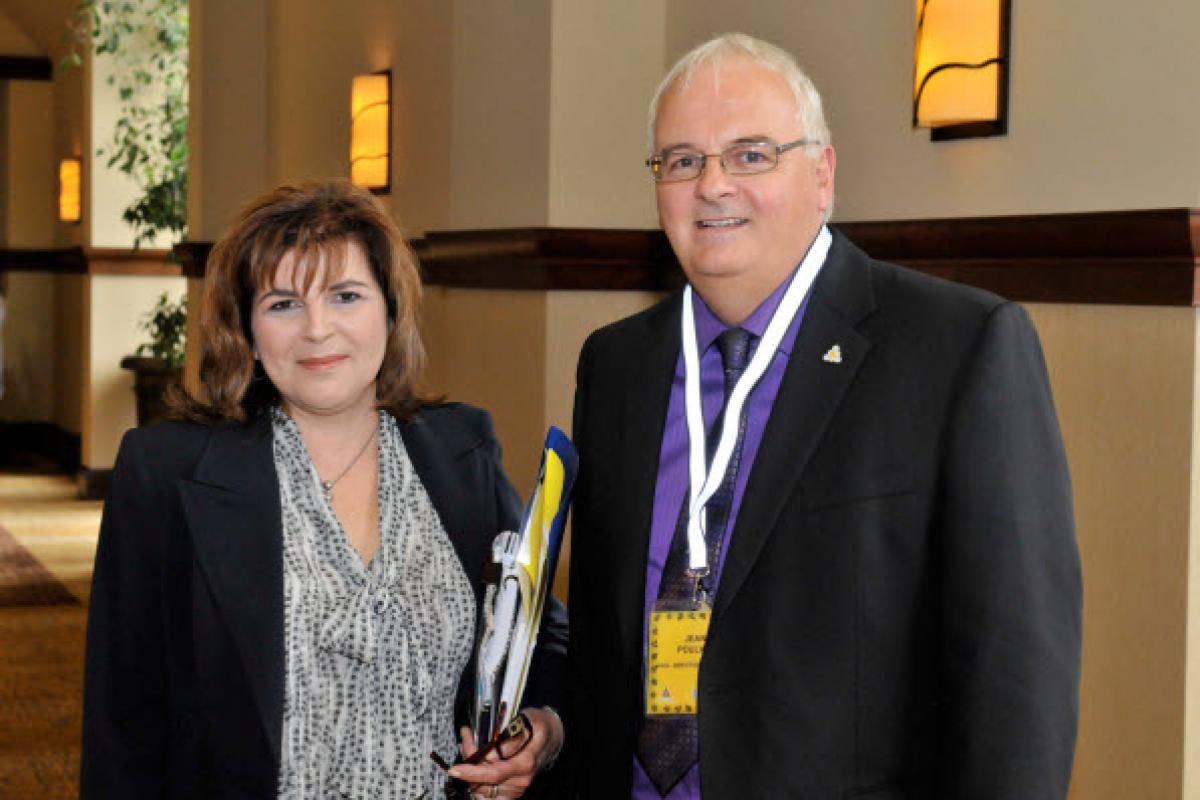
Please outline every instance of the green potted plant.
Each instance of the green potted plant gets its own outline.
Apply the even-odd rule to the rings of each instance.
[[[185,349],[186,309],[186,297],[181,296],[178,301],[172,301],[168,292],[163,292],[149,312],[144,315],[138,327],[151,338],[137,347],[134,355],[123,358],[119,366],[134,372],[138,426],[144,426],[166,418],[165,393],[171,385],[181,380]]]
[[[98,59],[112,60],[107,83],[115,89],[120,103],[109,142],[95,153],[107,159],[107,166],[127,175],[138,185],[139,195],[123,211],[122,218],[132,228],[134,250],[162,234],[174,243],[185,233],[188,159],[188,103],[189,15],[188,0],[78,0],[68,22],[70,46],[59,69],[78,68],[83,62],[83,50],[91,48]]]

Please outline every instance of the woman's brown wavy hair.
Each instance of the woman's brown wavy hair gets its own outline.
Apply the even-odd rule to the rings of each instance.
[[[416,259],[386,209],[374,195],[342,179],[281,187],[252,201],[208,255],[200,326],[200,392],[194,395],[179,387],[167,399],[176,417],[211,423],[247,421],[279,401],[279,392],[253,357],[250,317],[253,297],[260,288],[271,286],[284,256],[293,251],[298,263],[315,264],[325,258],[324,284],[336,282],[343,268],[346,246],[354,241],[364,249],[373,274],[386,298],[389,323],[388,341],[377,381],[377,406],[404,420],[430,399],[420,387],[425,355],[417,326],[421,287]],[[302,290],[306,292],[318,271],[305,269]]]

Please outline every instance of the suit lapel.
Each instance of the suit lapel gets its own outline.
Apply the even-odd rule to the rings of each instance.
[[[476,435],[460,435],[457,427],[434,432],[420,413],[412,419],[398,422],[408,456],[442,522],[444,528],[461,561],[468,576],[477,575],[484,556],[490,554],[491,538],[467,536],[479,528],[477,521],[483,514],[479,507],[479,483],[471,481],[469,473],[464,472],[460,459],[480,445],[481,439]],[[477,593],[482,589],[472,577],[472,584]]]
[[[621,511],[621,541],[612,543],[610,570],[619,628],[626,661],[640,665],[646,573],[654,501],[660,453],[672,380],[680,350],[679,325],[682,295],[678,293],[671,301],[659,307],[657,313],[647,317],[645,330],[635,332],[635,341],[623,348],[626,353],[642,353],[634,361],[627,375],[605,377],[626,382],[622,392],[621,430],[612,432],[622,438],[616,463],[624,473],[615,477],[616,490],[613,496],[629,499]]]
[[[274,467],[270,418],[264,414],[248,426],[216,428],[191,480],[182,480],[178,483],[184,512],[198,561],[243,662],[273,754],[279,758],[284,688],[282,533],[279,490]]]
[[[854,327],[875,309],[867,257],[835,231],[833,245],[814,288],[759,447],[734,528],[719,583],[714,612],[718,616],[739,592],[774,528],[783,507],[794,490],[845,393],[853,381],[872,344]],[[826,362],[825,356],[835,344],[840,348],[841,363]]]

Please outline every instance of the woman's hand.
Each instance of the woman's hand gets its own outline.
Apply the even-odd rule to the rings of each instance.
[[[484,800],[491,798],[519,798],[524,794],[537,774],[552,763],[562,748],[564,734],[561,721],[556,713],[549,709],[529,708],[523,712],[529,721],[531,732],[523,735],[529,738],[527,743],[513,742],[520,749],[509,758],[504,758],[494,749],[480,765],[458,764],[449,771],[450,776],[469,783],[472,797]],[[461,731],[463,756],[468,757],[475,752],[477,745],[469,728],[465,727]]]

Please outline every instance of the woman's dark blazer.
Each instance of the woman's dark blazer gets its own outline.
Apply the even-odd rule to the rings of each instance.
[[[281,510],[268,414],[246,425],[206,426],[177,422],[128,432],[120,448],[104,512],[96,561],[87,636],[81,781],[82,798],[274,798],[276,791],[284,694],[284,638]],[[428,407],[400,426],[406,449],[479,596],[481,573],[495,533],[519,525],[520,502],[501,469],[499,448],[487,413],[458,403]],[[560,706],[566,630],[562,607],[547,608],[540,650],[532,671],[525,704]],[[455,717],[465,721],[472,663],[460,683]]]

